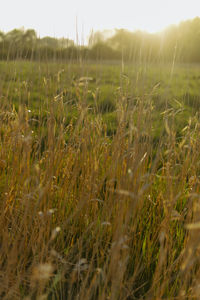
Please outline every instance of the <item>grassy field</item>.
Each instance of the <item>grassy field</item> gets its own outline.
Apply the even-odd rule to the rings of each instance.
[[[1,268],[0,299],[103,299],[198,299],[200,292],[200,259],[199,255],[200,209],[199,201],[200,175],[200,121],[199,117],[200,97],[200,65],[160,65],[140,64],[136,65],[116,63],[45,63],[16,61],[14,62],[0,62],[0,220],[2,230],[0,236],[0,262]]]
[[[116,118],[117,102],[120,102],[121,93],[126,96],[130,105],[134,105],[139,98],[150,98],[154,107],[153,112],[154,121],[156,131],[155,136],[160,136],[162,124],[159,119],[157,112],[162,113],[167,110],[173,110],[181,106],[184,111],[179,119],[177,131],[187,122],[190,115],[196,113],[199,107],[200,100],[199,87],[200,80],[199,71],[199,67],[195,65],[181,65],[175,66],[169,65],[131,64],[123,66],[119,63],[86,63],[82,62],[79,64],[70,63],[66,64],[62,63],[6,62],[0,62],[1,74],[0,81],[1,101],[14,105],[17,110],[20,105],[24,105],[37,115],[45,115],[49,108],[50,100],[61,97],[66,109],[67,120],[77,116],[77,102],[82,102],[92,115],[101,113],[111,135],[116,131]]]

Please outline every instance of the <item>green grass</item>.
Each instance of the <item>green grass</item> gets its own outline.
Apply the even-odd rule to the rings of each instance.
[[[0,236],[0,253],[1,275],[0,299],[145,299],[199,299],[199,236],[200,144],[199,131],[200,127],[199,110],[199,66],[176,65],[172,73],[170,65],[126,65],[122,73],[121,64],[98,63],[100,64],[48,63],[18,62],[1,62],[0,85],[0,222],[2,230]]]
[[[152,97],[156,115],[154,119],[159,119],[157,114],[178,105],[174,102],[177,100],[183,105],[185,112],[184,120],[187,120],[189,114],[194,113],[199,107],[199,102],[200,98],[199,91],[199,83],[198,67],[189,65],[176,65],[172,73],[172,66],[168,65],[125,65],[123,72],[122,72],[120,64],[96,64],[92,63],[87,65],[83,63],[79,65],[70,63],[66,64],[56,63],[10,62],[1,62],[1,99],[12,105],[15,104],[16,108],[21,104],[25,105],[31,110],[35,110],[37,114],[40,107],[45,107],[48,111],[49,100],[61,96],[68,110],[71,110],[71,103],[76,104],[80,97],[90,109],[104,114],[116,111],[116,103],[121,91],[125,93],[128,98],[130,103],[134,103],[138,97]],[[90,76],[92,81],[79,82],[79,78]]]

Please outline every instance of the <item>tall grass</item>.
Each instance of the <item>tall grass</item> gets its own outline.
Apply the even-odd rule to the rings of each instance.
[[[48,99],[48,105],[41,103],[37,118],[27,105],[20,104],[17,110],[12,105],[12,100],[3,99],[0,109],[0,221],[1,226],[0,241],[0,299],[7,299],[145,299],[198,299],[200,292],[200,258],[199,254],[200,208],[199,202],[200,140],[199,134],[200,126],[198,113],[189,119],[187,125],[177,137],[176,130],[176,115],[181,108],[166,110],[159,116],[164,128],[159,139],[154,140],[154,107],[151,93],[132,99],[127,91],[126,83],[122,82],[116,96],[116,131],[112,136],[108,135],[108,129],[102,114],[96,112],[97,106],[90,107],[86,100],[89,88],[86,80],[80,94],[80,85],[76,86],[76,100],[73,104],[77,113],[75,118],[67,119],[66,105],[62,92]],[[46,81],[46,89],[52,89],[51,82]],[[59,77],[55,85],[59,87]]]

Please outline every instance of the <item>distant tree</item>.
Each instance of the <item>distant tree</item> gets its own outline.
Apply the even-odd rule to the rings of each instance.
[[[188,25],[188,32],[187,37],[185,34],[185,36],[187,40],[184,45],[185,45],[187,41],[187,44],[190,62],[200,62],[200,18],[196,17],[198,18],[193,19]]]
[[[23,37],[24,42],[30,44],[34,43],[37,39],[37,36],[36,31],[32,29],[29,29],[25,31]]]
[[[158,43],[158,38],[154,35],[149,34],[145,32],[140,31],[132,32],[122,29],[118,29],[115,33],[111,38],[107,40],[107,44],[112,48],[120,52],[122,57],[126,60],[130,60],[146,59],[152,55],[153,51],[155,52],[155,49]]]
[[[38,44],[43,47],[50,47],[56,49],[54,48],[58,48],[59,44],[58,39],[51,37],[47,36],[38,40]]]
[[[6,41],[12,43],[19,44],[23,41],[24,29],[15,29],[11,31],[7,33],[6,32],[5,39]]]
[[[74,46],[74,41],[70,39],[65,38],[61,38],[59,39],[58,40],[58,46],[61,48],[66,48]]]
[[[90,48],[97,44],[101,43],[105,43],[109,38],[115,34],[115,31],[113,30],[102,30],[104,31],[99,31],[93,32],[91,33],[88,40],[88,44],[89,48]]]
[[[39,59],[43,60],[50,59],[73,59],[77,60],[86,59],[123,59],[127,61],[141,61],[150,62],[159,61],[170,62],[173,60],[181,62],[200,62],[200,18],[197,17],[192,20],[183,21],[178,25],[171,25],[161,33],[157,34],[152,34],[141,31],[132,32],[124,29],[106,30],[102,31],[92,32],[89,38],[87,47],[76,45],[73,40],[65,38],[59,39],[47,36],[43,38],[38,38],[34,29],[15,29],[6,33],[0,32],[0,59]]]
[[[5,34],[1,31],[0,32],[0,42],[3,42]]]
[[[105,39],[103,35],[103,32],[97,31],[96,32],[92,32],[89,37],[88,43],[89,47],[92,47],[97,44],[104,42]]]
[[[120,59],[120,52],[117,51],[119,50],[116,50],[110,47],[107,43],[103,42],[98,42],[100,43],[97,43],[91,48],[90,53],[90,57],[93,59]]]

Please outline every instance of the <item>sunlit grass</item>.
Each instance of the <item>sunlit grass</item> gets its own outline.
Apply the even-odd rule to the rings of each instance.
[[[199,295],[199,199],[200,144],[199,133],[200,126],[199,115],[182,96],[191,90],[180,91],[178,83],[197,86],[195,79],[185,78],[186,70],[181,66],[177,67],[177,75],[170,79],[169,66],[141,68],[132,73],[130,66],[122,75],[117,65],[72,65],[62,66],[28,63],[16,62],[7,64],[1,63],[4,70],[1,75],[0,142],[0,196],[1,250],[0,254],[1,272],[0,299],[106,299],[132,299],[145,297],[149,299],[161,298],[198,299]],[[95,80],[80,80],[84,75]],[[114,104],[106,106],[106,98]]]

